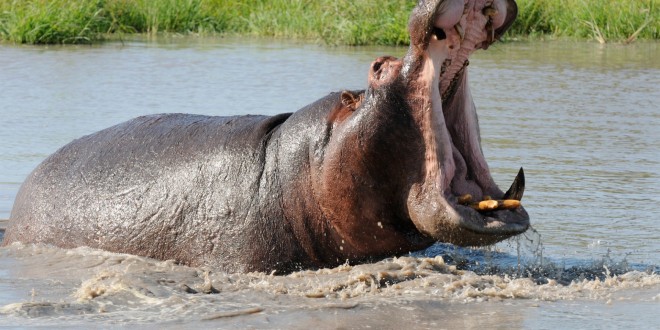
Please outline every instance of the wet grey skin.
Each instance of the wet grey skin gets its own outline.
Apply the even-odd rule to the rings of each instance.
[[[530,219],[522,206],[481,210],[473,204],[489,198],[501,202],[522,199],[525,175],[521,172],[505,195],[493,181],[481,150],[477,117],[467,81],[468,56],[496,41],[514,20],[517,10],[514,0],[419,1],[410,18],[411,45],[402,60],[386,55],[375,60],[369,69],[367,90],[335,92],[293,113],[270,116],[219,117],[184,114],[165,114],[140,117],[83,137],[64,146],[39,165],[24,182],[16,198],[4,242],[45,243],[65,248],[83,246],[138,255],[231,272],[259,271],[284,273],[299,269],[337,266],[347,261],[357,263],[423,249],[438,241],[470,246],[488,245],[526,231]]]

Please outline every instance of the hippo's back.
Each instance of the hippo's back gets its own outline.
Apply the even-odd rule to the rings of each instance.
[[[166,114],[140,117],[73,141],[50,156],[33,171],[23,184],[16,198],[4,242],[45,243],[67,248],[85,246],[164,259],[175,259],[188,264],[216,263],[209,260],[214,253],[239,253],[240,247],[225,238],[242,230],[254,203],[250,198],[259,188],[260,175],[263,171],[266,147],[273,130],[289,117],[289,113],[272,117],[260,116],[218,117],[178,114]]]

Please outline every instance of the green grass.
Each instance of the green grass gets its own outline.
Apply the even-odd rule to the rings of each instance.
[[[99,1],[74,1],[70,2],[64,1],[10,1],[0,0],[0,38],[20,43],[72,43],[89,42],[96,39],[97,32],[104,21],[102,8]]]
[[[631,42],[638,38],[647,39],[660,39],[660,9],[658,0],[518,0],[519,16],[517,20],[509,31],[509,35],[562,37],[594,39],[602,43],[609,41],[616,41]]]
[[[210,0],[0,0],[0,40],[18,43],[46,44],[53,43],[91,43],[115,34],[138,33],[230,34],[292,38],[319,41],[330,44],[362,45],[366,44],[399,45],[408,43],[406,28],[408,16],[416,0]],[[509,37],[562,37],[630,42],[638,39],[660,39],[660,9],[656,0],[519,0],[519,18],[509,32]]]

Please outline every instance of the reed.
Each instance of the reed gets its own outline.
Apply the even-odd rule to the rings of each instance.
[[[131,33],[186,33],[205,34],[212,33],[293,38],[321,41],[330,44],[362,45],[366,44],[399,45],[408,43],[406,28],[408,16],[416,0],[381,0],[377,2],[370,0],[0,0],[0,39],[18,43],[87,43],[100,40],[109,35]],[[656,0],[517,0],[519,7],[519,17],[508,33],[508,37],[555,38],[567,37],[598,40],[604,42],[612,40],[630,42],[636,39],[660,39],[660,9]]]
[[[408,16],[415,3],[409,0],[386,0],[376,3],[372,0],[273,0],[269,1],[259,0],[238,1],[234,0],[208,0],[203,2],[202,8],[212,19],[215,32],[259,36],[265,36],[320,40],[328,44],[363,45],[367,44],[388,45],[398,45],[407,44],[408,38],[406,29]]]

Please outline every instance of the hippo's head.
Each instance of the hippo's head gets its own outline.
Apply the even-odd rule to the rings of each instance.
[[[369,88],[362,94],[343,92],[341,105],[330,113],[329,123],[332,127],[319,176],[323,186],[319,191],[324,200],[322,208],[338,222],[335,226],[349,246],[373,246],[376,250],[382,242],[407,241],[411,247],[420,242],[432,240],[470,246],[488,245],[525,231],[529,225],[529,217],[519,202],[525,186],[522,170],[506,194],[494,183],[480,146],[480,135],[476,112],[467,83],[468,56],[477,49],[485,49],[502,35],[516,17],[517,7],[514,0],[420,0],[409,21],[411,44],[405,58],[382,57],[373,62],[369,74]]]

